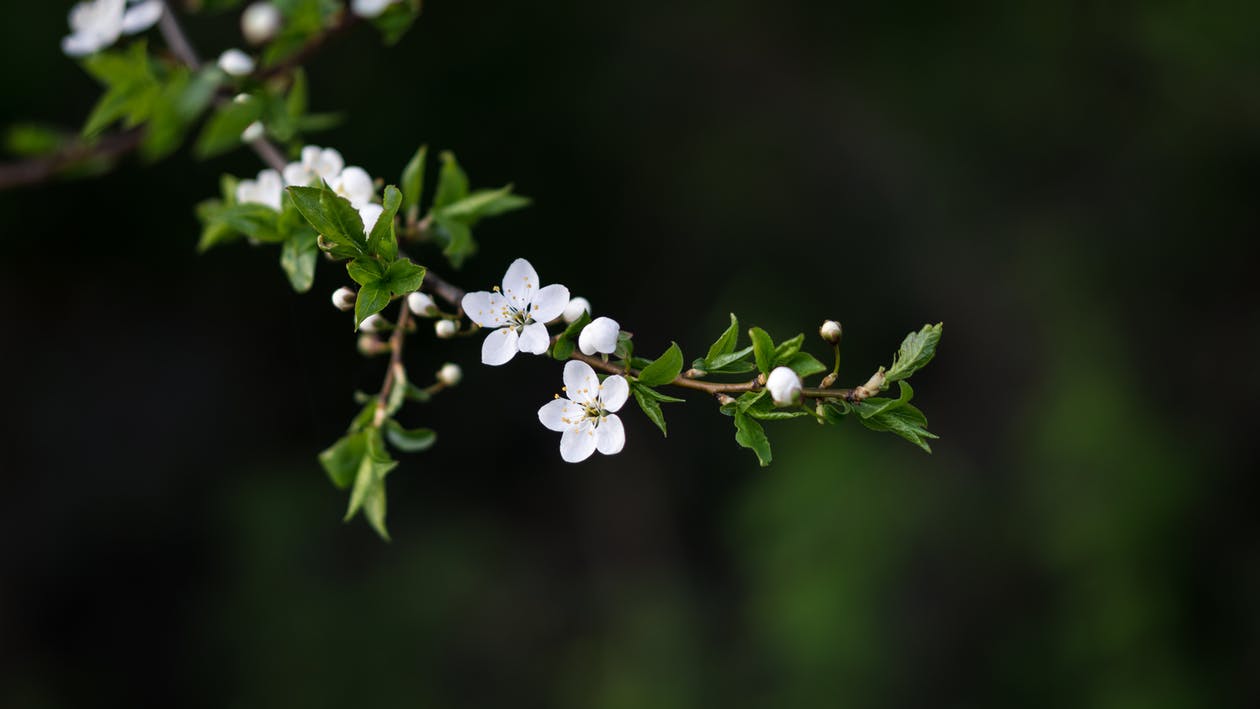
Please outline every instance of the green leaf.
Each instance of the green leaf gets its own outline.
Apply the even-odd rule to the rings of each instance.
[[[754,407],[748,410],[747,415],[759,420],[780,420],[793,419],[812,415],[809,411],[802,409],[762,409],[758,407]]]
[[[756,364],[759,371],[768,374],[774,365],[775,349],[771,338],[766,331],[758,327],[753,327],[748,331],[752,342]]]
[[[741,411],[736,411],[734,418],[737,432],[735,439],[740,446],[751,449],[756,455],[762,468],[768,466],[772,459],[771,447],[762,427],[758,422],[746,413]]]
[[[395,378],[387,399],[385,413],[386,416],[393,416],[400,410],[406,400],[407,388],[410,383],[405,368],[400,361],[395,367]]]
[[[386,187],[383,196],[383,211],[368,236],[367,247],[370,253],[377,254],[387,261],[393,261],[396,257],[398,249],[395,231],[395,218],[402,201],[402,193],[395,187],[391,185]]]
[[[792,357],[799,352],[804,340],[804,333],[781,343],[775,348],[772,367],[783,366],[787,366],[786,362]]]
[[[675,397],[664,394],[655,389],[641,385],[634,381],[631,386],[637,386],[643,394],[659,402],[678,403],[685,403],[685,399]]]
[[[784,360],[779,362],[780,365],[789,367],[799,376],[803,378],[827,371],[828,367],[822,363],[810,354],[803,352],[798,352]]]
[[[392,295],[397,296],[406,295],[419,289],[426,274],[426,269],[404,258],[393,262],[386,273],[387,286]]]
[[[631,390],[637,403],[643,412],[661,431],[663,436],[667,437],[667,425],[658,399],[648,392],[654,391],[636,382],[631,384]]]
[[[437,238],[445,244],[443,253],[455,268],[460,268],[465,260],[476,252],[476,245],[473,239],[471,231],[467,224],[454,219],[436,218]]]
[[[901,344],[886,377],[888,383],[908,378],[932,360],[941,337],[944,323],[933,325],[925,325],[918,333],[910,332]]]
[[[309,290],[313,283],[318,254],[317,237],[313,230],[304,227],[291,234],[282,247],[281,258],[281,265],[287,276],[291,285],[296,292],[303,293]]]
[[[382,440],[380,429],[370,429],[365,432],[367,440],[367,453],[363,457],[356,473],[352,492],[345,519],[350,520],[362,508],[369,522],[382,538],[389,539],[385,526],[385,495],[384,478],[398,464],[390,458]]]
[[[242,101],[233,100],[223,103],[205,124],[194,146],[194,155],[199,159],[208,159],[243,145],[242,134],[249,125],[262,118],[265,102],[252,96]]]
[[[406,33],[418,17],[420,4],[419,0],[408,0],[391,4],[378,16],[371,21],[381,33],[385,45],[391,46],[397,43]]]
[[[735,351],[738,339],[738,333],[739,325],[737,317],[732,313],[730,315],[730,325],[714,343],[710,347],[704,359],[708,362],[712,363],[719,357],[723,355],[727,355]],[[716,368],[722,365],[715,365]]]
[[[161,93],[162,86],[153,72],[145,40],[132,43],[125,51],[102,52],[87,58],[83,61],[84,68],[106,87],[106,91],[91,112],[83,130],[84,137],[95,136],[116,121],[122,120],[125,127],[130,128],[145,122],[152,114],[154,104]]]
[[[427,145],[422,145],[404,168],[400,181],[402,192],[404,209],[419,208],[424,182],[424,173],[427,157]]]
[[[352,280],[363,286],[379,284],[386,279],[387,267],[378,260],[367,258],[351,260],[347,265],[347,271]]]
[[[468,178],[459,165],[453,153],[444,150],[440,157],[442,162],[436,194],[433,201],[432,209],[436,210],[459,201],[468,196],[469,190]]]
[[[366,454],[366,433],[360,432],[347,435],[319,454],[319,460],[334,485],[339,489],[347,489],[355,479],[362,461]]]
[[[913,390],[908,381],[898,381],[899,395],[897,399],[878,397],[872,397],[853,404],[853,408],[864,419],[868,419],[878,415],[907,405],[913,397]]]
[[[285,100],[285,112],[291,119],[296,120],[307,113],[309,105],[309,95],[307,78],[305,71],[302,67],[298,67],[293,74],[293,80]]]
[[[461,221],[471,227],[483,218],[492,217],[528,206],[530,202],[527,198],[512,194],[512,184],[496,190],[480,190],[440,208],[436,208],[435,213],[445,218]]]
[[[683,364],[683,354],[676,343],[672,343],[663,355],[641,371],[637,378],[638,383],[647,386],[659,386],[673,381],[681,372]]]
[[[927,453],[931,453],[931,448],[926,439],[935,439],[939,437],[926,430],[927,422],[925,417],[919,409],[908,403],[899,407],[884,411],[866,418],[858,417],[860,421],[870,430],[891,432],[918,446]]]
[[[553,345],[551,354],[554,360],[564,361],[569,359],[574,351],[576,346],[572,339],[563,336],[558,338]]]
[[[374,314],[381,312],[389,303],[391,298],[388,289],[379,282],[375,282],[370,285],[365,285],[360,288],[357,295],[355,306],[355,330],[359,327],[365,319]]]
[[[325,185],[320,187],[294,186],[287,188],[295,206],[312,227],[327,240],[359,254],[367,254],[367,237],[364,232],[362,219],[349,201],[335,194]]]
[[[400,451],[411,453],[426,451],[436,443],[436,433],[431,429],[426,428],[414,429],[405,429],[396,421],[391,419],[386,422],[386,436],[389,443]]]
[[[739,350],[720,355],[711,360],[707,359],[696,360],[692,366],[711,374],[738,374],[752,371],[756,368],[752,363],[744,361],[755,349],[751,346]]]

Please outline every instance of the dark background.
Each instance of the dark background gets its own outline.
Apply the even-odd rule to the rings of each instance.
[[[630,410],[626,452],[570,467],[534,414],[560,384],[557,364],[526,356],[495,370],[476,364],[479,342],[413,338],[406,361],[417,380],[449,359],[465,363],[466,384],[403,418],[440,431],[436,449],[406,458],[389,479],[392,544],[381,543],[361,520],[341,525],[346,496],[330,486],[313,455],[339,435],[355,409],[350,392],[378,387],[382,363],[358,359],[348,321],[326,298],[345,277],[325,263],[309,296],[289,292],[273,249],[229,248],[198,257],[192,204],[216,192],[218,174],[253,175],[260,167],[247,151],[199,165],[184,152],[154,167],[128,161],[111,176],[0,194],[0,369],[5,375],[0,454],[0,706],[1049,707],[1225,707],[1259,703],[1260,525],[1254,513],[1257,186],[1260,175],[1260,6],[1223,2],[760,3],[726,0],[655,3],[434,1],[402,45],[388,50],[366,29],[331,47],[310,65],[314,110],[345,110],[346,123],[311,140],[392,181],[418,143],[456,151],[477,186],[514,182],[536,205],[481,227],[482,254],[453,279],[484,289],[519,255],[620,321],[649,352],[677,339],[690,359],[725,327],[728,310],[782,338],[804,330],[816,355],[827,354],[812,332],[825,317],[846,325],[844,382],[858,383],[923,322],[946,322],[939,358],[915,379],[917,399],[940,438],[931,457],[896,438],[852,425],[769,424],[776,462],[766,470],[733,443],[731,423],[701,397],[669,408],[670,438]],[[81,121],[97,95],[95,84],[57,49],[66,28],[62,3],[25,3],[0,29],[0,121]],[[240,42],[233,16],[190,23],[204,55]]]

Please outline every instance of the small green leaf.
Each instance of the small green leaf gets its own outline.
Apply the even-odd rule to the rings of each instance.
[[[355,306],[355,330],[359,327],[365,319],[374,314],[381,312],[390,302],[390,293],[379,281],[362,287],[358,290]]]
[[[240,101],[233,100],[223,103],[206,122],[194,146],[193,153],[199,159],[208,159],[243,145],[242,134],[249,125],[263,117],[264,101],[254,97],[249,97]]]
[[[347,265],[347,271],[352,280],[361,285],[377,284],[386,279],[386,266],[379,261],[367,258],[351,260]]]
[[[419,207],[424,185],[424,173],[427,157],[427,145],[422,145],[404,168],[400,181],[402,189],[403,209],[410,209]]]
[[[737,344],[739,324],[737,317],[733,313],[729,314],[730,320],[730,325],[716,341],[710,347],[705,357],[706,361],[712,363],[716,361],[718,357],[734,352]],[[716,369],[722,365],[714,365]]]
[[[781,343],[775,348],[772,367],[783,366],[788,366],[785,362],[799,352],[804,340],[804,333]]]
[[[562,336],[555,341],[552,347],[552,355],[553,359],[560,361],[568,360],[571,356],[575,349],[575,342],[570,338]]]
[[[663,394],[656,389],[644,386],[634,381],[631,387],[636,387],[645,395],[659,402],[678,403],[685,403],[685,399],[675,397]]]
[[[295,291],[301,293],[308,291],[313,283],[318,253],[316,233],[308,227],[304,227],[292,233],[282,247],[281,256],[281,265]]]
[[[492,217],[528,206],[530,202],[527,198],[512,193],[512,184],[496,190],[480,190],[436,210],[444,218],[458,220],[471,227],[483,218]]]
[[[357,254],[367,254],[367,237],[364,232],[362,219],[349,201],[335,194],[326,185],[319,187],[292,186],[287,188],[295,206],[311,226],[328,241],[346,248]]]
[[[436,433],[431,429],[426,428],[414,429],[405,429],[396,421],[391,419],[386,422],[386,436],[389,443],[400,451],[411,453],[426,451],[436,443]]]
[[[775,351],[773,341],[766,331],[758,327],[753,327],[748,331],[752,342],[756,364],[759,371],[768,374],[774,365]]]
[[[868,418],[858,418],[870,430],[891,432],[916,445],[926,452],[931,454],[931,448],[926,439],[935,439],[939,437],[926,430],[927,422],[925,417],[920,410],[910,404],[905,404],[899,407],[883,411]]]
[[[827,371],[828,367],[808,353],[802,352],[798,352],[784,360],[779,362],[780,365],[789,367],[799,376],[803,378]]]
[[[646,416],[661,430],[663,436],[667,437],[667,425],[658,399],[650,394],[653,390],[636,382],[631,384],[631,390],[637,403]]]
[[[734,416],[736,431],[736,441],[740,446],[751,449],[756,455],[762,468],[768,466],[772,459],[772,454],[770,444],[762,426],[754,419],[745,412],[737,411]]]
[[[931,361],[934,356],[943,331],[943,322],[935,325],[925,325],[918,333],[910,332],[901,344],[886,377],[888,383],[908,378]]]
[[[354,481],[363,458],[366,454],[366,433],[360,432],[347,435],[319,454],[319,460],[334,485],[339,489],[347,489]]]
[[[443,253],[455,268],[460,268],[465,260],[476,252],[476,245],[473,239],[471,230],[468,225],[457,220],[442,218],[436,218],[438,240],[444,243]]]
[[[812,416],[809,411],[802,409],[775,409],[773,408],[764,410],[758,407],[752,407],[747,413],[747,415],[759,420],[785,420],[808,416]]]
[[[389,539],[385,526],[385,513],[386,509],[384,479],[387,474],[396,467],[397,462],[390,458],[382,440],[380,429],[365,430],[367,441],[367,450],[356,473],[350,500],[345,518],[347,522],[362,508],[369,522],[382,538]]]
[[[383,259],[387,261],[393,261],[396,257],[398,249],[395,231],[395,217],[400,207],[402,200],[402,193],[395,187],[391,185],[386,187],[383,196],[383,211],[367,237],[367,248],[370,253],[379,255]]]
[[[467,177],[458,163],[453,153],[444,150],[440,157],[442,164],[439,174],[439,179],[436,193],[431,207],[436,210],[459,201],[468,196],[469,190],[469,185]]]
[[[683,363],[683,354],[676,343],[672,343],[664,354],[640,372],[637,379],[640,384],[647,386],[657,386],[669,383],[679,376]]]
[[[406,295],[419,289],[426,274],[426,269],[404,258],[393,262],[389,267],[385,277],[387,282],[387,286],[392,295],[397,296]]]

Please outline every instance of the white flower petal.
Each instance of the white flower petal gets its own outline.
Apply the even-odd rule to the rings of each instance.
[[[394,0],[352,0],[351,5],[351,9],[353,13],[361,17],[368,18],[375,18],[382,14],[389,5],[396,1]]]
[[[623,448],[625,443],[625,435],[623,423],[617,415],[612,414],[603,418],[596,430],[596,442],[599,452],[606,455],[618,454]]]
[[[566,323],[572,323],[578,320],[582,314],[591,312],[591,306],[588,300],[582,297],[577,297],[571,299],[563,312],[563,318]]]
[[[283,175],[286,186],[309,186],[314,178],[313,174],[305,167],[300,163],[295,162],[287,165],[284,170]]]
[[[548,348],[550,341],[546,325],[536,322],[525,326],[520,334],[518,345],[520,351],[535,354],[543,354]]]
[[[270,2],[261,1],[252,3],[243,12],[241,18],[241,28],[243,36],[252,44],[262,44],[273,38],[279,30],[283,22],[283,16],[278,8]]]
[[[121,23],[122,32],[129,35],[138,33],[151,27],[160,19],[164,8],[162,0],[147,0],[134,4],[126,10]]]
[[[473,322],[483,327],[498,327],[508,324],[509,320],[505,311],[506,309],[505,300],[500,294],[483,291],[466,294],[460,303],[465,313]]]
[[[533,319],[539,322],[549,322],[561,316],[570,302],[568,288],[558,283],[541,288],[532,299],[530,315]]]
[[[61,45],[62,51],[68,56],[76,58],[90,55],[98,51],[106,46],[97,35],[85,33],[78,33],[63,37]]]
[[[539,278],[534,268],[527,260],[518,258],[509,267],[502,281],[503,293],[518,310],[525,310],[539,289]]]
[[[364,233],[367,234],[374,228],[384,210],[382,206],[374,203],[370,203],[362,206],[358,210],[359,214],[364,226]]]
[[[498,366],[504,364],[512,359],[518,351],[518,334],[510,328],[500,328],[490,333],[483,343],[481,356],[483,365]]]
[[[565,398],[556,398],[539,409],[538,416],[541,423],[547,428],[553,431],[562,432],[576,426],[576,422],[580,421],[583,413],[583,408]]]
[[[585,404],[594,400],[599,395],[599,382],[595,372],[591,366],[578,360],[570,360],[566,363],[563,373],[563,380],[568,398],[579,404]]]
[[[366,171],[359,167],[351,166],[343,169],[332,184],[333,191],[348,200],[356,209],[372,201],[375,196],[375,190],[372,179]]]
[[[254,60],[247,54],[239,49],[233,48],[223,51],[218,60],[218,65],[221,70],[228,75],[236,77],[248,75],[254,71],[255,65]]]
[[[589,356],[597,353],[608,354],[614,353],[621,326],[615,321],[606,317],[600,317],[588,324],[579,335],[579,348],[585,354]]]
[[[626,379],[620,375],[613,375],[606,378],[602,384],[602,389],[600,393],[601,402],[604,409],[610,412],[618,411],[626,402],[630,393],[629,385]]]
[[[329,148],[318,151],[314,160],[312,161],[311,168],[314,173],[322,177],[332,179],[344,170],[345,164],[343,157],[337,150]]]
[[[584,461],[596,450],[597,443],[594,429],[584,421],[583,425],[569,427],[563,432],[560,445],[561,456],[564,461],[574,463]]]

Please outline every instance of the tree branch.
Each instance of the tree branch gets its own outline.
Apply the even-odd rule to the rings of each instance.
[[[390,397],[393,389],[400,382],[399,371],[403,369],[402,360],[405,338],[410,322],[410,311],[404,297],[401,301],[400,313],[389,341],[391,349],[390,361],[382,387],[378,397],[376,411],[374,417],[374,425],[378,427],[384,423]]]
[[[39,184],[55,177],[67,169],[98,159],[113,160],[137,149],[143,140],[144,132],[140,128],[127,131],[108,134],[92,141],[78,140],[53,154],[33,159],[0,164],[0,191],[23,186]]]

